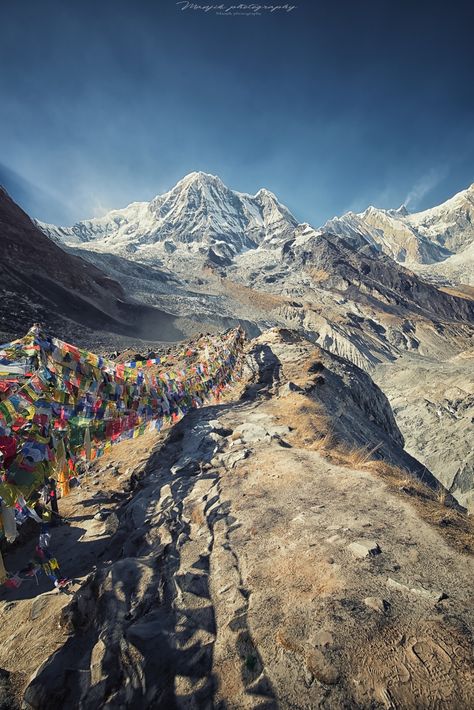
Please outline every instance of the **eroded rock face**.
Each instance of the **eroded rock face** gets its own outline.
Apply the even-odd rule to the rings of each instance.
[[[377,434],[383,445],[376,451],[383,461],[408,462],[389,411],[377,388],[363,378],[358,392],[359,372],[291,332],[274,330],[250,345],[241,398],[191,412],[177,426],[149,460],[139,488],[115,509],[119,528],[101,544],[106,552],[63,609],[59,621],[64,635],[55,652],[49,652],[28,683],[23,707],[38,710],[60,707],[229,708],[377,707],[388,701],[398,707],[468,707],[474,688],[469,669],[472,658],[471,632],[474,626],[471,596],[472,558],[455,550],[407,496],[359,464],[341,465],[316,446],[319,427],[339,424],[337,445],[350,446],[366,428],[368,440]],[[372,398],[379,403],[372,422],[365,407]],[[353,545],[367,549],[368,555],[353,555]],[[321,392],[332,387],[332,397]],[[350,431],[358,419],[356,434]]]
[[[474,507],[474,453],[472,429],[474,414],[474,357],[469,351],[451,359],[446,362],[438,362],[429,358],[392,363],[389,367],[381,366],[375,370],[374,376],[389,397],[399,426],[403,433],[407,450],[427,466],[460,503],[469,509]]]

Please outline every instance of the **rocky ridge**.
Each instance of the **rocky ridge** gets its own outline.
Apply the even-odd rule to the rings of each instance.
[[[78,578],[71,598],[43,593],[33,599],[5,600],[0,608],[4,633],[0,661],[12,689],[22,689],[24,708],[123,706],[193,708],[414,707],[468,707],[474,690],[471,679],[473,614],[469,601],[472,564],[468,519],[455,509],[433,479],[420,480],[421,468],[402,451],[402,440],[385,397],[363,372],[289,331],[274,330],[251,342],[240,388],[219,404],[191,412],[163,439],[154,440],[155,453],[148,459],[149,441],[139,456],[129,441],[114,448],[119,464],[102,462],[90,471],[76,497],[64,500],[71,511],[71,527],[55,530],[55,543]],[[134,456],[135,465],[123,473],[124,462]],[[68,548],[78,531],[81,543]],[[379,447],[361,445],[377,440]],[[41,608],[42,624],[35,622]]]

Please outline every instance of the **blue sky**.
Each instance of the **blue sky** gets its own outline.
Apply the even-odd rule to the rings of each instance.
[[[71,0],[17,0],[3,5],[0,36],[0,181],[32,216],[63,225],[164,192],[188,172],[199,170],[217,174],[232,188],[251,193],[264,186],[274,191],[299,219],[318,224],[349,209],[360,210],[371,204],[388,208],[409,200],[410,210],[434,205],[474,182],[473,3],[378,0],[294,0],[295,9],[251,16],[183,9],[172,0]]]

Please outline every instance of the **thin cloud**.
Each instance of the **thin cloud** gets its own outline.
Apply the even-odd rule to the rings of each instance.
[[[418,180],[405,198],[403,204],[407,207],[411,205],[416,208],[416,207],[426,194],[427,194],[432,190],[445,178],[447,173],[446,169],[438,168],[433,168]]]

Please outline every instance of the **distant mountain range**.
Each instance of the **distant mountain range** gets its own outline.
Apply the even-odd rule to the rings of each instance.
[[[383,210],[371,206],[361,213],[350,212],[326,222],[322,229],[358,242],[361,237],[401,263],[405,263],[415,269],[419,269],[422,273],[443,276],[456,282],[474,284],[474,184],[438,206],[418,213],[409,214],[404,205],[396,210]],[[431,268],[424,268],[420,265],[435,265]]]
[[[81,221],[69,228],[37,223],[48,236],[65,243],[124,256],[138,255],[138,260],[155,261],[160,258],[160,252],[171,253],[180,245],[185,245],[188,251],[207,255],[211,261],[223,265],[247,249],[279,247],[291,237],[295,229],[310,225],[300,225],[287,208],[268,190],[263,189],[252,195],[230,190],[218,177],[195,171],[182,179],[170,191],[147,202],[133,203],[126,208],[110,211],[104,217]],[[474,184],[441,205],[422,212],[409,214],[405,207],[387,210],[371,207],[360,213],[349,212],[326,222],[319,230],[343,237],[359,248],[368,244],[413,269],[436,278],[469,284],[473,283],[474,199]]]
[[[469,323],[474,313],[473,301],[449,295],[413,274],[415,261],[406,269],[399,260],[409,254],[402,245],[415,245],[411,254],[442,257],[456,247],[468,247],[472,190],[467,190],[433,211],[410,216],[404,209],[385,211],[371,208],[360,215],[349,214],[318,229],[301,223],[266,189],[250,195],[228,189],[218,177],[195,171],[181,180],[170,191],[148,203],[137,203],[67,228],[39,224],[43,232],[72,252],[86,259],[120,283],[128,297],[179,317],[217,326],[236,318],[258,328],[293,323],[314,333],[333,350],[362,366],[397,356],[399,350],[413,349],[421,339],[407,335],[417,327],[399,324],[388,329],[367,326],[368,318],[382,322],[389,312],[399,319],[410,318]],[[267,304],[269,293],[279,307],[260,309],[262,297]],[[409,220],[420,225],[418,237],[407,225]],[[261,294],[242,298],[242,289],[250,289]],[[420,233],[430,228],[433,238]],[[391,227],[382,236],[382,225]],[[304,302],[313,304],[313,309],[304,308]]]

